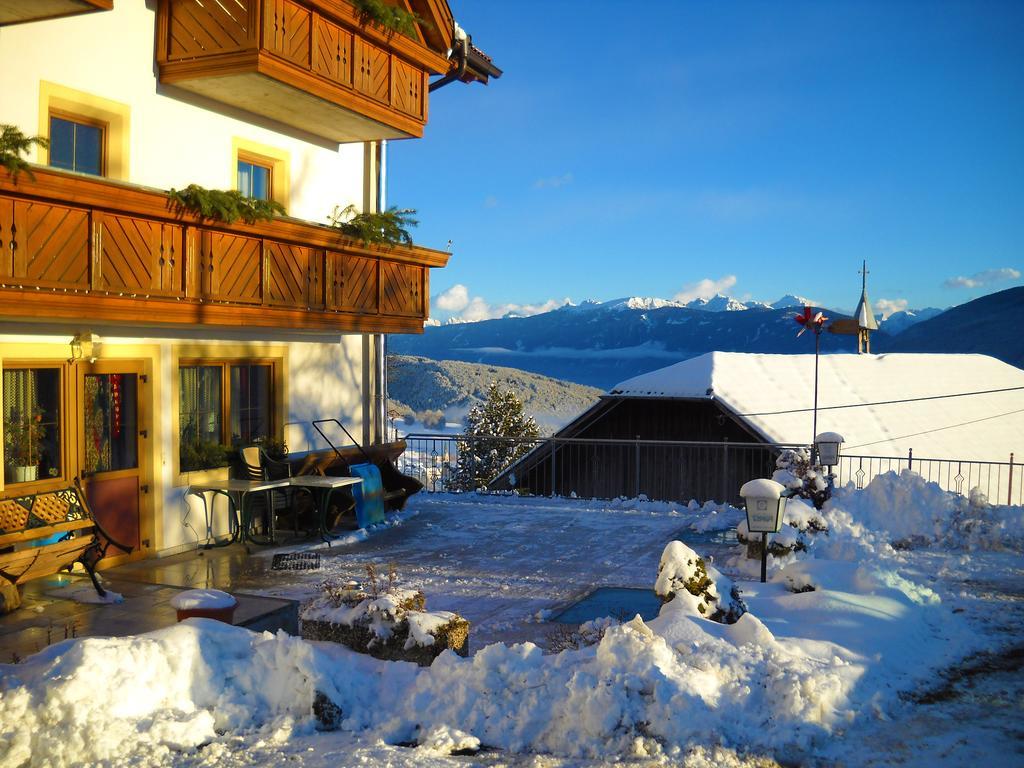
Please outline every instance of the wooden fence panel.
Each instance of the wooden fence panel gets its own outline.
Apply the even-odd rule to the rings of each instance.
[[[255,31],[253,27],[255,16],[253,5],[256,0],[231,0],[227,2],[201,2],[197,0],[168,0],[169,6],[167,52],[169,61],[196,58],[211,54],[230,52],[248,49],[255,44]]]
[[[17,232],[14,223],[14,200],[6,198],[0,198],[0,282],[15,275],[15,256],[16,252],[15,245]]]
[[[273,53],[306,69],[310,68],[310,35],[312,19],[310,10],[288,0],[268,0],[264,8],[264,45]]]
[[[378,47],[359,37],[355,37],[355,44],[354,85],[356,90],[365,95],[384,103],[388,103],[390,95],[390,76],[389,67],[390,55],[383,49]]]
[[[422,267],[411,265],[381,261],[381,309],[382,313],[409,316],[419,316],[423,314]]]
[[[101,290],[151,295],[179,296],[183,294],[182,277],[182,230],[180,226],[132,217],[108,215],[96,216],[100,230],[100,257],[94,286]]]
[[[368,313],[377,313],[379,308],[378,295],[378,263],[375,259],[332,253],[334,260],[334,272],[335,282],[333,295],[336,303],[330,308],[341,310]]]
[[[423,81],[423,72],[395,57],[392,57],[392,96],[391,103],[393,107],[421,120],[424,116]]]
[[[267,240],[264,245],[267,258],[267,302],[271,304],[302,308],[308,307],[309,249],[299,246],[294,246]]]
[[[14,201],[13,210],[13,238],[12,279],[34,287],[85,289],[90,288],[90,230],[89,213],[83,210],[39,202]]]
[[[317,73],[347,87],[352,87],[352,74],[353,58],[352,53],[353,37],[350,32],[317,16],[314,23],[313,52],[312,68]]]
[[[263,267],[261,240],[213,231],[202,232],[198,267],[200,271],[200,289],[204,298],[245,303],[262,303]]]

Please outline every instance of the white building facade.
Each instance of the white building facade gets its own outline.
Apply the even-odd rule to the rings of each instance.
[[[189,483],[228,473],[211,459],[219,447],[282,440],[293,452],[324,447],[310,422],[336,418],[364,444],[380,440],[378,333],[420,331],[429,309],[429,269],[445,266],[448,254],[414,246],[367,246],[324,226],[336,206],[374,212],[379,200],[381,141],[423,134],[429,78],[460,64],[463,81],[487,79],[458,59],[457,29],[444,2],[411,3],[423,22],[409,33],[382,31],[344,2],[247,0],[224,4],[186,0],[34,3],[27,0],[0,8],[0,123],[51,140],[26,159],[37,165],[15,177],[0,168],[0,355],[3,370],[4,470],[0,493],[7,498],[83,483],[95,513],[112,535],[136,547],[132,558],[175,553],[194,546],[205,531],[202,508],[184,497]],[[165,192],[194,184],[278,201],[288,216],[252,223],[226,222],[175,207]],[[45,6],[49,14],[75,12],[60,18],[32,18]],[[223,532],[228,516],[215,510],[216,527]],[[359,77],[373,63],[376,81]],[[273,38],[287,23],[291,38]]]

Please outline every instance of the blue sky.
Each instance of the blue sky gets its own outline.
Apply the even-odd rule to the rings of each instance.
[[[451,264],[432,273],[432,292],[452,314],[498,315],[508,308],[633,295],[687,298],[719,289],[733,296],[771,301],[792,292],[838,308],[852,308],[858,297],[860,259],[868,259],[870,298],[898,307],[951,306],[1024,281],[1024,2],[714,2],[702,0],[654,0],[646,3],[600,0],[450,0],[457,19],[506,74],[488,86],[453,84],[432,94],[426,138],[389,145],[389,204],[419,209],[418,243],[441,248],[453,240]]]

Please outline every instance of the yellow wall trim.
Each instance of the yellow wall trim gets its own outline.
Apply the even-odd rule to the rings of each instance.
[[[131,109],[128,105],[47,81],[41,81],[39,104],[39,135],[49,138],[49,119],[51,110],[74,115],[105,124],[105,174],[108,178],[130,182],[129,171],[130,147],[129,133]],[[47,151],[43,162],[49,162],[49,155]]]
[[[240,137],[234,136],[232,140],[232,151],[230,173],[230,177],[237,184],[237,164],[240,157],[245,160],[265,165],[271,167],[271,196],[273,200],[288,208],[290,204],[290,153],[284,150]]]

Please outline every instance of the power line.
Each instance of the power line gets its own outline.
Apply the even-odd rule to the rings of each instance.
[[[888,437],[884,439],[868,443],[849,446],[844,446],[844,450],[867,447],[881,443],[905,439],[964,426],[1011,415],[1024,412],[1024,408],[1013,411],[972,420],[911,434],[894,437]]]
[[[820,406],[817,410],[822,411],[906,403],[954,398],[1004,392],[1024,390],[1024,386],[997,389],[919,397],[893,400],[830,406]],[[735,415],[746,417],[755,416],[767,416],[811,412],[814,408],[802,408],[769,412],[745,413],[739,413]]]

